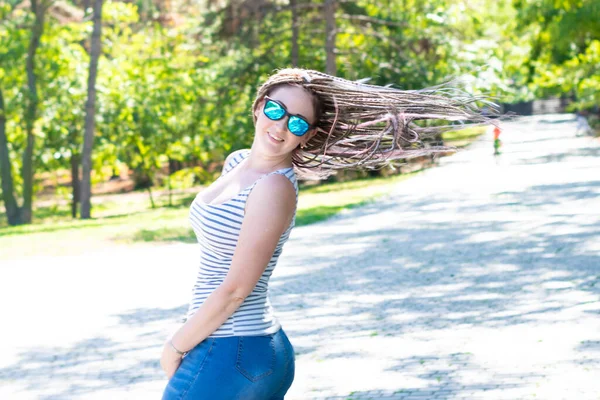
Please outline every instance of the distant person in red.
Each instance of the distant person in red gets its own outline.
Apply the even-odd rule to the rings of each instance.
[[[501,142],[499,138],[501,131],[501,129],[497,126],[495,126],[494,129],[493,134],[494,132],[494,155],[499,155],[500,153],[499,149],[501,145]]]

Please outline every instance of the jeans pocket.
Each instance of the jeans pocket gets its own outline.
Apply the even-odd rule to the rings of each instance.
[[[274,340],[272,335],[266,336],[240,336],[238,339],[238,348],[236,365],[236,369],[250,381],[255,382],[273,373],[275,364],[275,349]]]

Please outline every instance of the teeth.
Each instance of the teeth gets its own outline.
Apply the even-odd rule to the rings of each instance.
[[[278,141],[282,142],[283,140],[284,139],[271,135],[269,132],[269,136]]]

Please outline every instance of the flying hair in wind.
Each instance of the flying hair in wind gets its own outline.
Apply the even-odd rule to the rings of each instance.
[[[498,114],[498,107],[484,97],[471,95],[459,87],[457,80],[434,87],[418,90],[402,90],[386,86],[369,85],[364,80],[352,81],[328,75],[317,71],[293,68],[280,70],[269,78],[259,89],[253,108],[253,112],[260,101],[277,87],[289,85],[302,87],[313,95],[316,114],[316,134],[305,147],[296,149],[293,155],[293,162],[299,176],[327,177],[339,169],[356,168],[377,169],[393,163],[400,163],[411,158],[455,151],[453,147],[432,144],[431,139],[448,130],[462,129],[467,125],[474,125],[494,123],[489,114],[484,116],[480,108],[486,106],[493,116]]]

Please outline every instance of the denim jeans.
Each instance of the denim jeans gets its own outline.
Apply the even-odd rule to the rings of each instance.
[[[207,338],[187,354],[176,372],[170,380],[163,394],[162,400],[190,399],[197,400],[281,400],[290,387],[294,378],[295,363],[293,347],[281,328],[276,334],[262,336],[239,336],[219,338]]]

